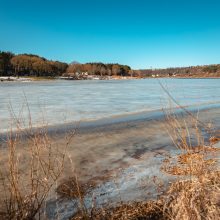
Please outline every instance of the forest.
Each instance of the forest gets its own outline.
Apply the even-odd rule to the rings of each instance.
[[[0,51],[0,76],[23,76],[46,77],[50,77],[65,76],[80,79],[74,76],[86,74],[86,75],[107,76],[130,76],[139,78],[158,77],[220,77],[220,64],[197,66],[182,67],[159,69],[152,69],[132,70],[129,65],[113,64],[106,64],[99,62],[88,63],[82,64],[77,62],[73,62],[69,64],[64,62],[48,60],[46,58],[31,54],[20,54],[16,55],[10,52]]]
[[[68,64],[63,62],[48,60],[46,58],[31,54],[22,54],[16,55],[10,52],[0,52],[0,76],[33,76],[40,77],[45,76],[52,77],[65,75],[68,76],[72,76],[76,74],[85,72],[90,75],[98,75],[102,76],[111,75],[116,75],[125,76],[130,74],[131,68],[126,65],[114,64],[92,63],[81,64],[79,63],[74,63]]]
[[[191,78],[206,77],[220,77],[220,65],[218,64],[215,64],[211,65],[196,66],[182,67],[178,67],[162,69],[149,69],[139,70],[135,71],[136,73],[137,74],[143,78],[152,77],[187,77]]]
[[[0,76],[38,76],[36,77],[43,76],[58,76],[63,74],[66,70],[68,66],[68,64],[63,62],[55,61],[48,60],[42,57],[36,55],[28,54],[24,54],[14,55],[13,53],[9,52],[0,52]]]
[[[67,75],[73,75],[76,73],[87,73],[90,75],[111,76],[114,75],[124,76],[126,76],[130,75],[131,68],[130,67],[126,65],[116,64],[112,64],[94,63],[87,63],[85,64],[73,63],[69,65],[66,71]]]

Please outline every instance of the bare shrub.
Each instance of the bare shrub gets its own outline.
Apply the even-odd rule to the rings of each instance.
[[[1,219],[20,219],[24,220],[35,219],[40,219],[44,216],[45,218],[45,205],[49,194],[55,186],[63,171],[67,148],[74,134],[74,131],[67,135],[65,146],[57,146],[55,141],[48,135],[47,127],[36,128],[32,128],[31,117],[29,114],[29,127],[24,129],[22,127],[20,121],[16,118],[12,119],[17,122],[17,126],[16,130],[11,130],[8,134],[2,149],[4,154],[1,158],[0,177],[0,189],[2,193],[0,201],[1,205],[0,215]]]

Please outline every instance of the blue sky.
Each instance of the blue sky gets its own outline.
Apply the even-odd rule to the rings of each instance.
[[[52,0],[0,0],[0,50],[11,51],[17,53],[32,53],[40,55],[50,59],[68,62],[74,61],[85,62],[96,62],[98,61],[108,63],[116,62],[129,65],[133,68],[137,69],[142,68],[155,68],[220,63],[220,0],[71,0]]]

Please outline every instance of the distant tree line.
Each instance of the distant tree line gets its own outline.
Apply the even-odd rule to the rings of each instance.
[[[131,69],[130,67],[126,65],[116,64],[112,64],[94,63],[88,63],[84,64],[74,63],[72,64],[70,64],[67,69],[67,74],[69,75],[73,75],[77,73],[86,73],[90,75],[111,76],[114,75],[122,76],[126,76],[130,75]]]
[[[131,74],[131,68],[126,65],[114,64],[92,63],[81,64],[77,63],[73,63],[69,64],[57,61],[52,61],[40,56],[31,54],[22,54],[16,55],[10,52],[0,52],[0,76],[52,76],[50,77],[65,75],[73,76],[74,74],[86,72],[89,76],[90,75],[111,76],[112,75],[126,76]]]
[[[36,55],[28,54],[24,54],[14,55],[13,53],[7,52],[0,52],[0,76],[52,76],[50,77],[62,75],[66,70],[68,66],[68,64],[61,62],[48,60],[42,57]]]
[[[74,76],[80,74],[106,76],[132,76],[140,78],[153,77],[151,76],[162,77],[182,76],[185,77],[220,77],[220,65],[211,65],[199,66],[183,67],[160,69],[155,69],[133,70],[128,66],[126,65],[117,64],[91,63],[81,64],[76,62],[69,64],[63,62],[48,60],[46,58],[31,54],[22,54],[16,55],[10,52],[6,52],[0,51],[0,76],[36,76],[38,77],[43,76],[47,76],[51,77],[64,75],[65,76]]]
[[[218,64],[214,65],[197,66],[183,67],[170,68],[162,69],[149,69],[134,71],[137,73],[142,77],[150,77],[154,76],[165,77],[170,77],[175,76],[182,77],[180,76],[187,77],[220,77],[220,65]]]

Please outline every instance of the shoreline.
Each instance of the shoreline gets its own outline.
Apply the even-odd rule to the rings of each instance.
[[[73,141],[69,155],[73,156],[74,165],[78,178],[81,182],[89,185],[91,181],[93,185],[85,193],[84,201],[87,208],[91,207],[94,195],[96,198],[96,205],[101,206],[108,204],[114,205],[121,202],[144,201],[156,198],[159,195],[152,180],[156,176],[166,184],[174,181],[176,177],[166,174],[161,171],[161,166],[163,161],[167,155],[175,156],[181,152],[173,144],[164,126],[164,121],[162,114],[158,117],[152,117],[136,120],[96,127],[87,128],[86,130],[80,129]],[[48,201],[48,217],[53,220],[54,214],[59,213],[62,219],[72,216],[76,209],[77,199],[59,198],[58,200],[53,195]],[[216,129],[220,129],[220,113],[219,108],[207,108],[200,111],[200,120],[205,123],[213,121]],[[60,184],[65,183],[72,175],[68,170]],[[57,135],[58,145],[63,144],[61,136]],[[188,118],[180,112],[179,116],[183,119]],[[204,143],[208,143],[209,137],[208,135]],[[59,208],[56,209],[57,202]],[[118,193],[120,190],[120,196]]]
[[[167,155],[175,155],[179,152],[172,142],[165,128],[165,120],[163,111],[153,111],[151,112],[144,112],[137,114],[128,115],[96,121],[88,122],[81,124],[68,147],[68,158],[65,163],[65,167],[62,178],[58,181],[57,185],[62,184],[77,175],[79,181],[86,184],[95,184],[86,190],[84,199],[86,207],[90,208],[93,203],[93,198],[95,195],[97,206],[101,206],[106,204],[115,205],[121,201],[125,202],[138,201],[145,201],[156,198],[159,195],[152,180],[157,175],[166,184],[174,180],[170,175],[166,175],[160,170],[162,162]],[[62,220],[69,219],[76,211],[78,200],[73,198],[63,198],[52,191],[47,200],[46,210],[48,219],[54,219],[58,214]],[[216,105],[215,107],[209,106],[200,107],[199,119],[206,123],[214,122],[215,129],[220,129],[220,106]],[[65,134],[76,126],[71,123],[68,128],[66,125],[48,128],[48,133],[56,147],[60,147],[65,146],[66,139]],[[28,140],[22,138],[17,149],[22,156],[27,153],[28,145]],[[188,116],[180,109],[176,109],[177,115],[184,119]],[[24,170],[28,170],[28,165],[25,157],[21,162]],[[6,149],[3,145],[0,149],[3,156],[2,161],[6,161],[7,159],[4,153]],[[197,114],[197,108],[190,107],[191,112]],[[72,164],[68,159],[71,158]]]
[[[220,109],[220,103],[209,103],[211,104],[206,104],[187,106],[182,106],[182,108],[178,107],[174,108],[160,109],[153,110],[128,113],[123,114],[113,115],[109,117],[100,118],[88,120],[74,121],[65,123],[50,125],[44,125],[34,126],[30,129],[33,133],[38,131],[40,129],[45,128],[49,135],[53,136],[57,135],[61,136],[70,131],[76,130],[81,133],[92,132],[96,132],[96,130],[102,128],[103,130],[110,129],[116,127],[122,128],[124,126],[129,123],[137,123],[143,121],[159,120],[163,120],[165,116],[165,112],[174,113],[178,115],[182,114],[182,116],[187,115],[184,109],[193,113],[215,109]],[[0,141],[7,138],[8,131],[2,131],[0,134]],[[25,128],[18,132],[20,137],[25,138],[25,132],[29,130],[29,128]],[[12,137],[16,135],[16,131],[12,130]]]
[[[96,77],[87,79],[76,79],[69,77],[27,77],[23,76],[18,78],[19,77],[9,76],[1,76],[0,79],[0,83],[9,82],[27,82],[50,81],[56,81],[60,80],[65,81],[88,81],[99,80],[103,81],[116,80],[136,80],[155,79],[220,79],[220,77],[206,76],[197,76],[193,77],[187,76],[182,76],[170,77],[166,76],[162,77],[131,77],[127,76],[123,77],[114,77],[101,79]]]

